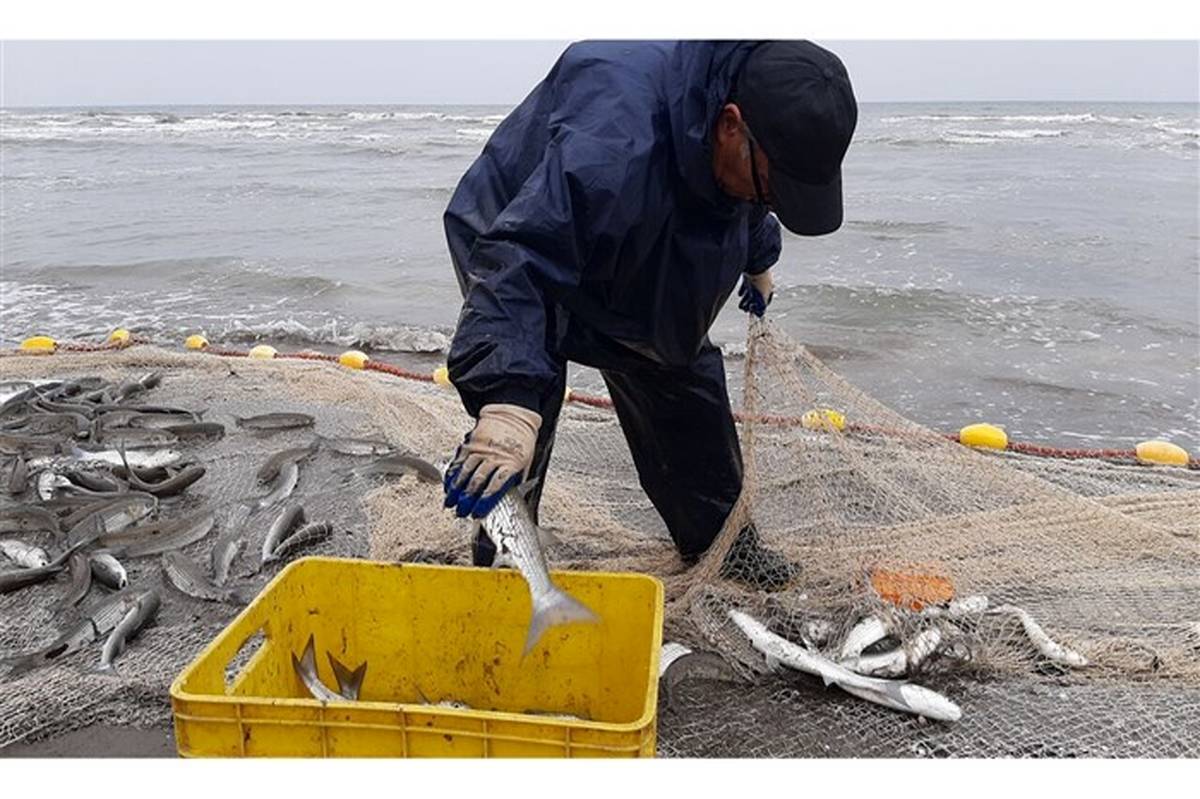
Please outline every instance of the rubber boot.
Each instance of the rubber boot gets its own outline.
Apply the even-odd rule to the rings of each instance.
[[[800,571],[799,567],[777,552],[762,546],[755,526],[751,523],[741,530],[727,554],[721,568],[722,577],[740,582],[750,588],[766,591],[777,591],[785,587]]]

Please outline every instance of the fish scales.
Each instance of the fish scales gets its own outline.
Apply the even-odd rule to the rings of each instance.
[[[575,622],[594,622],[598,620],[593,612],[553,583],[542,547],[541,538],[543,534],[534,523],[524,497],[533,484],[530,482],[507,492],[496,506],[482,521],[483,528],[496,546],[496,565],[513,565],[524,576],[530,591],[533,609],[523,653],[528,654],[547,629],[557,625]]]
[[[145,525],[127,528],[115,536],[101,536],[97,542],[110,548],[115,556],[130,558],[153,555],[187,546],[203,539],[215,526],[215,515],[209,510],[201,510],[190,516],[170,521],[161,520]]]
[[[327,522],[313,522],[300,527],[293,533],[281,541],[271,553],[269,561],[277,560],[298,549],[328,538],[333,533],[333,525]]]
[[[244,595],[237,589],[220,587],[211,583],[198,564],[181,552],[169,552],[162,555],[161,564],[165,575],[172,585],[189,596],[206,601],[233,602],[244,602]]]
[[[161,602],[158,591],[150,590],[139,596],[131,607],[113,629],[105,643],[97,671],[111,673],[115,672],[115,662],[117,657],[124,652],[129,643],[144,626],[157,615]]]

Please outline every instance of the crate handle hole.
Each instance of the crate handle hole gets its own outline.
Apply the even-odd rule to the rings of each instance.
[[[224,671],[226,693],[230,692],[235,683],[245,670],[264,648],[268,640],[266,624],[246,638],[231,658]]]

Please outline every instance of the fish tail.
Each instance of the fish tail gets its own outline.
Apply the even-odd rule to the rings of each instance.
[[[120,677],[120,674],[113,663],[103,664],[103,663],[93,669],[91,673],[109,677]]]
[[[31,654],[14,656],[9,658],[0,659],[0,669],[7,668],[8,670],[6,677],[10,679],[24,674],[34,669],[42,657],[42,653]]]
[[[252,588],[233,588],[228,591],[228,598],[238,604],[248,604],[256,598],[257,592]]]
[[[338,693],[348,699],[355,699],[359,696],[365,676],[367,665],[365,661],[357,668],[352,671],[333,656],[331,652],[326,653],[338,684]]]
[[[552,591],[545,594],[543,598],[534,602],[534,609],[522,656],[528,655],[546,631],[552,627],[570,623],[593,623],[599,620],[594,612],[570,595],[555,586]]]

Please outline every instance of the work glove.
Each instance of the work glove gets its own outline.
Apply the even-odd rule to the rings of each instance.
[[[773,297],[773,281],[770,268],[758,274],[744,273],[743,280],[739,289],[739,308],[760,318],[764,316],[766,309]]]
[[[508,404],[490,404],[482,407],[475,428],[466,435],[446,471],[444,482],[446,508],[454,508],[457,517],[483,518],[494,508],[508,489],[520,482],[531,464],[542,419],[538,413],[520,406]]]

